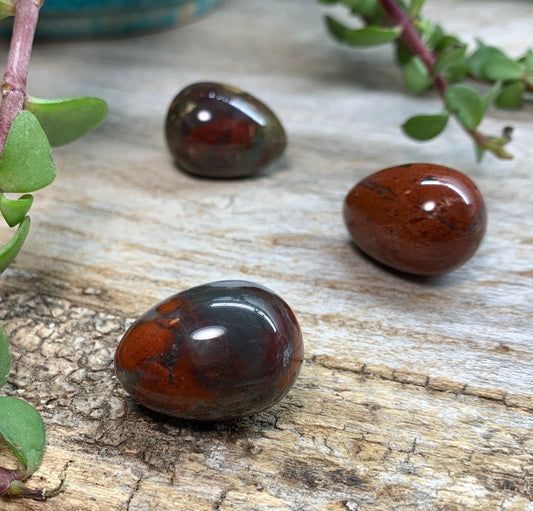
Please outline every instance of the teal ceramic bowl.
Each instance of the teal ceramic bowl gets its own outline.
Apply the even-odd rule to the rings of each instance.
[[[142,32],[158,30],[190,21],[203,14],[221,2],[221,0],[46,0],[41,9],[36,37],[47,38],[70,38],[127,35]]]

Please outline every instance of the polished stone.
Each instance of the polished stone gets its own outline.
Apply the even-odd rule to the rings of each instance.
[[[303,360],[303,343],[301,331],[294,313],[283,299],[265,287],[247,281],[220,281],[192,288],[172,296],[152,308],[135,321],[122,338],[115,355],[115,365],[117,377],[128,393],[144,406],[167,415],[196,420],[223,420],[252,415],[271,406],[284,397],[293,385]]]
[[[217,83],[203,82],[188,86],[175,97],[168,110],[165,126],[167,144],[178,166],[185,171],[199,176],[215,178],[229,178],[249,176],[259,172],[280,157],[286,147],[287,141],[284,129],[278,118],[270,108],[253,96],[232,86]]]
[[[354,242],[361,250],[382,263],[400,271],[427,276],[442,274],[458,268],[474,255],[485,233],[487,220],[486,212],[482,195],[472,180],[460,172],[441,165],[419,163],[398,166],[385,169],[368,176],[350,190],[345,200],[343,212],[345,223]]]

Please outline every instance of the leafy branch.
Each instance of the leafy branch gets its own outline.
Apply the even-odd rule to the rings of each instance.
[[[12,37],[1,87],[0,120],[0,212],[9,227],[17,229],[13,236],[0,250],[0,274],[11,264],[19,252],[29,232],[30,220],[28,213],[33,203],[33,197],[30,193],[46,187],[54,181],[57,171],[52,158],[52,146],[59,146],[73,141],[94,129],[103,121],[107,113],[107,105],[103,100],[89,97],[42,99],[31,97],[26,92],[27,77],[32,46],[40,8],[44,0],[0,0],[0,18],[14,16]],[[29,404],[17,398],[2,396],[0,400],[0,437],[18,460],[18,467],[14,469],[0,468],[0,497],[6,495],[26,497],[43,500],[56,494],[61,490],[62,483],[51,491],[29,489],[24,483],[40,465],[45,448],[45,428],[39,413]],[[10,370],[11,358],[9,343],[4,330],[0,327],[0,388],[5,384]],[[17,197],[9,197],[5,194],[24,194]]]
[[[318,0],[325,4],[343,4],[351,15],[358,17],[364,26],[360,28],[352,28],[328,14],[325,19],[330,33],[339,41],[352,46],[367,46],[394,42],[396,49],[396,59],[401,69],[404,86],[411,93],[420,93],[432,88],[437,91],[443,102],[443,108],[441,112],[412,116],[401,126],[405,134],[419,141],[429,140],[437,136],[446,128],[450,117],[454,117],[473,141],[479,161],[487,150],[498,158],[507,159],[513,158],[505,146],[511,141],[512,128],[504,127],[500,135],[483,134],[479,127],[489,107],[493,105],[498,108],[511,109],[519,108],[526,93],[533,93],[533,51],[529,50],[520,59],[513,59],[500,49],[479,41],[476,49],[470,54],[466,45],[453,35],[447,34],[441,26],[422,18],[421,13],[425,0],[411,0],[407,2],[400,0]],[[484,94],[469,84],[463,83],[467,80],[476,81],[489,89]]]

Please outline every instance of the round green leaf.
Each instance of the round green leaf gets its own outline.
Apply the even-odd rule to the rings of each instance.
[[[425,0],[411,0],[408,11],[410,16],[414,18],[419,15],[422,9],[425,2]]]
[[[503,51],[495,47],[482,45],[467,59],[467,67],[470,74],[477,79],[489,79],[484,70],[486,64],[496,57],[506,57]]]
[[[503,109],[514,109],[519,108],[522,102],[522,97],[525,89],[524,85],[521,81],[517,81],[510,84],[503,88],[496,98],[495,101],[496,106]]]
[[[472,131],[480,124],[485,112],[485,108],[483,100],[479,94],[473,88],[460,84],[455,84],[447,87],[445,93],[445,102],[448,110],[456,114],[459,121],[467,130]]]
[[[354,46],[369,46],[382,44],[390,42],[398,38],[401,31],[398,27],[389,28],[375,27],[371,26],[359,29],[352,29],[341,23],[332,17],[328,15],[325,18],[329,31],[341,42]]]
[[[0,248],[0,273],[2,273],[13,261],[19,252],[26,238],[30,228],[30,218],[26,217],[20,224],[15,234],[7,244]]]
[[[359,16],[366,20],[371,24],[377,22],[381,17],[381,10],[379,4],[377,0],[343,0],[343,3],[349,8],[351,13]]]
[[[427,89],[431,84],[431,80],[427,69],[419,57],[415,56],[408,61],[402,68],[402,78],[406,89],[412,93],[418,93]]]
[[[37,119],[31,112],[23,110],[15,118],[10,129],[0,163],[0,191],[5,192],[24,193],[38,190],[50,184],[56,177],[56,168],[52,159],[51,148],[47,138]]]
[[[28,194],[22,196],[18,199],[13,200],[7,198],[2,194],[0,192],[0,210],[7,224],[11,227],[19,224],[25,218],[33,203],[33,196]]]
[[[434,66],[434,73],[438,75],[442,74],[451,69],[459,67],[465,67],[466,63],[465,55],[466,51],[466,46],[461,46],[452,48],[442,53],[437,60]]]
[[[524,74],[523,66],[518,62],[504,55],[496,55],[485,63],[483,67],[483,73],[486,78],[490,80],[497,80],[508,81],[521,79]]]
[[[8,377],[10,369],[11,363],[11,358],[9,341],[3,329],[0,326],[0,388],[4,385]]]
[[[530,49],[528,49],[525,55],[521,60],[525,65],[528,74],[532,75],[533,73],[533,51]]]
[[[502,89],[502,83],[498,80],[491,88],[483,97],[483,101],[485,109],[487,109],[492,103],[496,98],[498,96]]]
[[[15,4],[14,0],[0,0],[0,19],[3,19],[10,16],[14,15],[15,11]]]
[[[37,411],[30,405],[24,401],[11,397],[0,397],[0,434],[4,439],[8,446],[18,459],[24,469],[24,476],[29,477],[39,466],[41,462],[45,445],[45,428],[41,417]]]
[[[448,121],[449,115],[446,111],[445,113],[429,115],[420,115],[409,118],[402,126],[403,131],[410,137],[420,141],[428,140],[440,134],[445,128]]]
[[[445,36],[444,31],[440,25],[434,24],[430,32],[427,37],[427,43],[430,49],[434,49]]]
[[[107,114],[107,103],[103,100],[91,97],[77,97],[53,99],[42,99],[30,97],[25,103],[25,108],[33,113],[38,119],[52,146],[59,146],[67,144],[83,136],[98,127],[103,121]]]
[[[450,35],[444,35],[435,43],[434,48],[435,53],[441,53],[452,46],[461,44],[461,41],[457,37]]]
[[[413,54],[407,46],[402,40],[398,40],[395,45],[395,55],[397,63],[402,67],[408,63],[411,58],[413,58]]]

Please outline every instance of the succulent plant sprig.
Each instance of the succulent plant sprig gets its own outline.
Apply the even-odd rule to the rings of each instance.
[[[519,108],[526,94],[533,92],[533,51],[528,49],[520,58],[514,59],[500,49],[478,40],[477,47],[472,52],[457,36],[446,33],[442,26],[423,18],[421,12],[426,0],[318,0],[324,4],[341,4],[348,9],[349,14],[359,18],[364,26],[360,28],[353,28],[326,13],[325,20],[329,31],[338,41],[351,46],[368,46],[389,43],[394,43],[396,59],[401,69],[404,86],[411,93],[418,94],[432,88],[437,91],[443,102],[442,111],[412,116],[402,126],[404,133],[414,139],[421,141],[429,140],[440,134],[446,127],[450,118],[454,118],[473,141],[478,160],[487,152],[501,159],[511,159],[512,155],[505,149],[511,138],[512,128],[505,126],[499,135],[487,134],[480,130],[480,125],[490,106],[505,109]],[[476,81],[480,86],[474,87]]]
[[[21,249],[30,229],[30,218],[28,214],[33,202],[32,193],[49,185],[54,181],[57,171],[53,161],[51,147],[69,143],[97,127],[106,118],[107,104],[101,99],[89,97],[79,97],[52,99],[41,99],[29,96],[26,91],[27,78],[31,52],[40,9],[44,0],[0,0],[0,18],[14,16],[10,48],[1,85],[0,124],[0,213],[9,227],[16,230],[12,237],[0,250],[0,274],[11,264]],[[25,482],[41,464],[45,446],[45,430],[43,421],[37,410],[23,400],[9,396],[0,396],[0,437],[15,456],[19,466],[14,469],[0,467],[0,496],[19,496],[42,500],[57,494],[63,484],[50,491],[29,489]],[[9,342],[4,330],[0,326],[0,388],[6,383],[11,368],[11,354]]]

